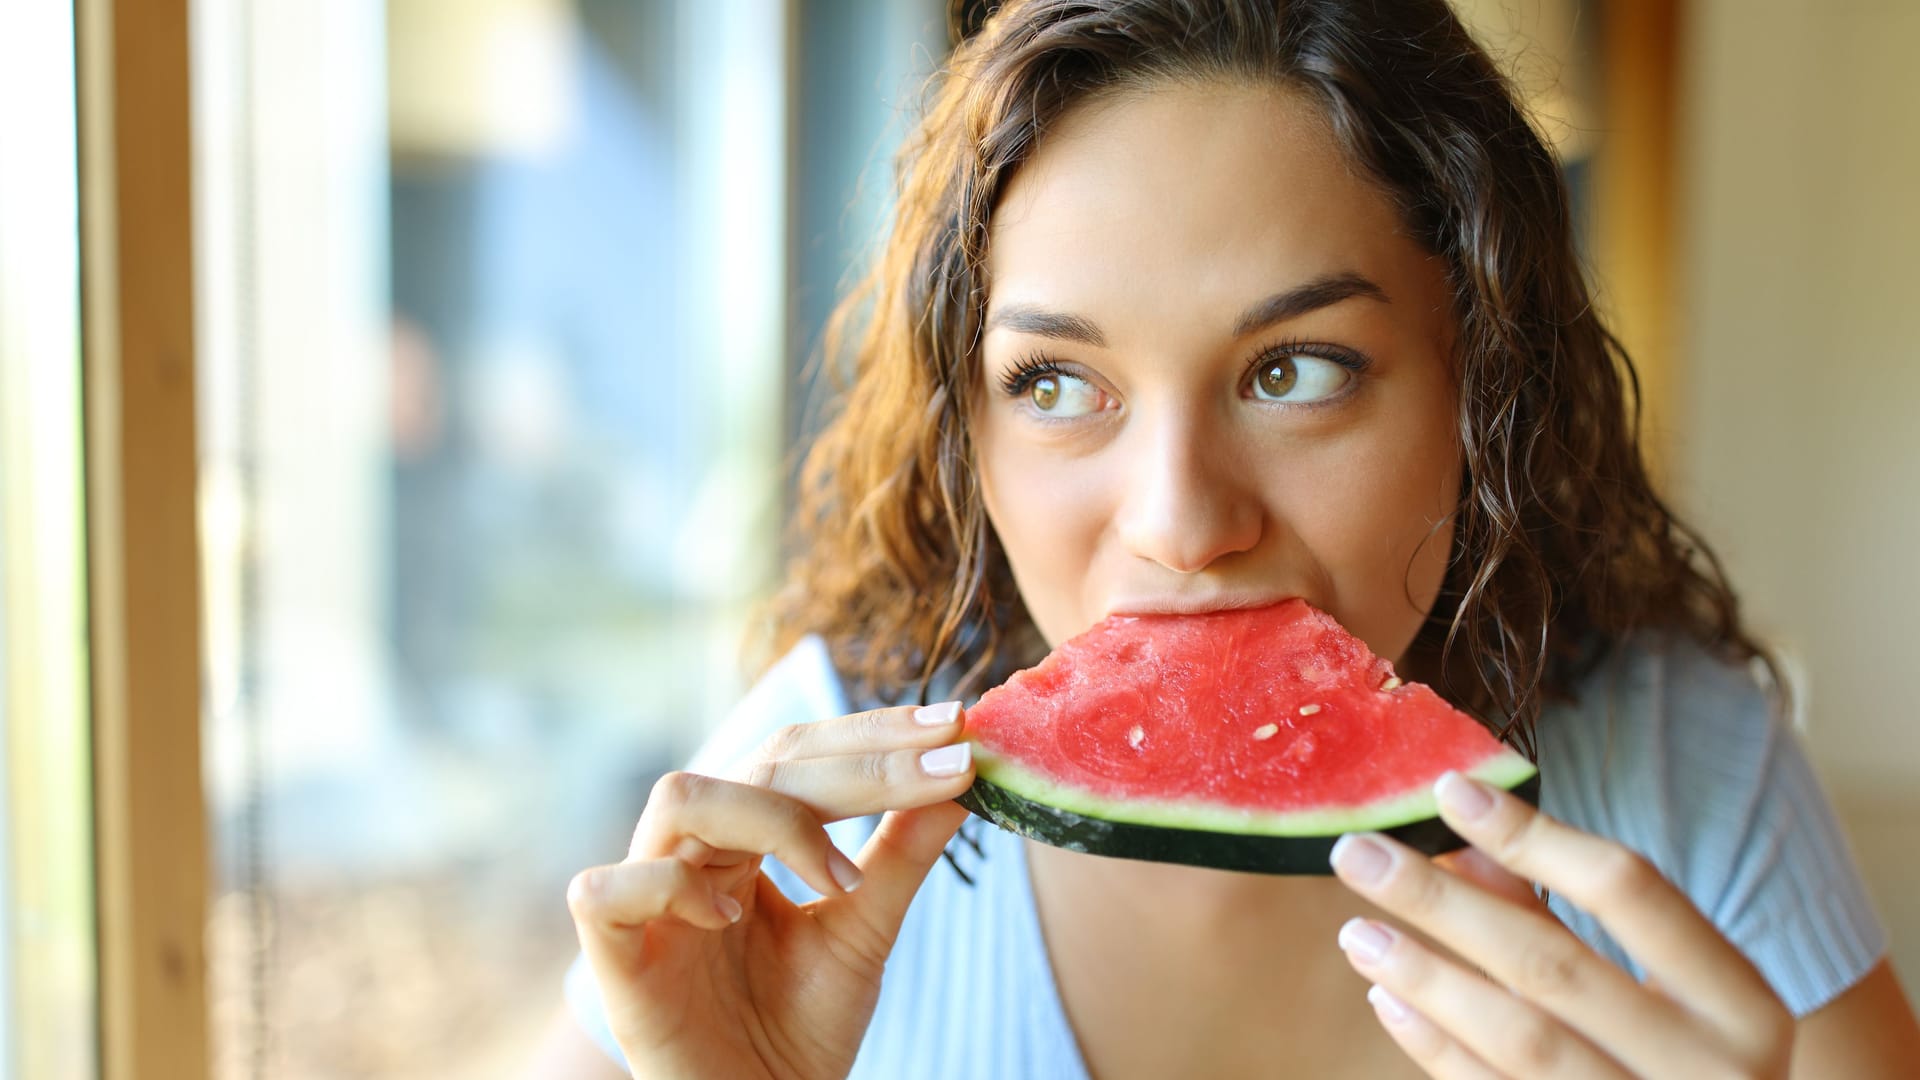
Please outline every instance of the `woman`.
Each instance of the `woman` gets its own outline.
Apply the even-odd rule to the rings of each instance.
[[[776,663],[706,754],[654,790],[624,862],[583,872],[568,893],[585,955],[570,983],[576,1013],[644,1077],[1358,1076],[1905,1075],[1920,1042],[1843,841],[1780,712],[1716,561],[1649,488],[1629,411],[1630,364],[1590,309],[1554,161],[1443,0],[1015,0],[961,45],[902,161],[899,213],[884,256],[841,320],[857,328],[852,392],[808,462],[798,558],[775,612]],[[958,704],[888,705],[969,696],[1108,614],[1258,605],[1297,595],[1330,612],[1381,655],[1500,729],[1542,763],[1544,813],[1455,777],[1441,784],[1445,817],[1475,848],[1441,866],[1373,835],[1343,841],[1330,879],[1281,879],[1085,857],[969,828],[952,800],[973,779]],[[578,1072],[619,1075],[573,1025],[551,1044]]]

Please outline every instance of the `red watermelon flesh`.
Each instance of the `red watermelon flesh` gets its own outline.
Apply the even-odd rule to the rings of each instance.
[[[1034,802],[1105,820],[1172,828],[1288,836],[1382,828],[1435,816],[1431,784],[1450,768],[1510,788],[1534,775],[1533,766],[1423,684],[1399,682],[1389,665],[1329,616],[1298,599],[1270,607],[1187,616],[1112,616],[988,693],[967,713],[966,736],[976,744],[977,776]]]

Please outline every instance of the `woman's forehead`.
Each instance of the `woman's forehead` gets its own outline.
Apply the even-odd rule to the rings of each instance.
[[[1301,95],[1276,88],[1211,84],[1178,84],[1101,99],[1068,112],[1009,183],[991,224],[987,260],[990,320],[996,307],[1019,304],[1075,311],[1155,313],[1176,300],[1182,307],[1239,313],[1260,297],[1316,281],[1357,275],[1386,292],[1423,292],[1408,278],[1433,276],[1427,253],[1409,237],[1385,192],[1350,162],[1319,110]]]

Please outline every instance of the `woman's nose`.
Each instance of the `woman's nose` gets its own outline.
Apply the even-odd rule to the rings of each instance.
[[[1203,421],[1166,424],[1151,432],[1142,432],[1124,467],[1125,483],[1117,516],[1117,531],[1122,544],[1132,553],[1184,575],[1201,571],[1226,555],[1252,549],[1259,542],[1265,516],[1253,471],[1262,465],[1237,452],[1229,441]]]

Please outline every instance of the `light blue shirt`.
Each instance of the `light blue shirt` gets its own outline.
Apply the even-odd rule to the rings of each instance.
[[[1689,641],[1650,635],[1614,652],[1585,682],[1578,705],[1545,708],[1538,728],[1543,810],[1581,829],[1616,840],[1648,857],[1760,969],[1796,1016],[1816,1010],[1867,973],[1886,952],[1887,941],[1835,819],[1799,744],[1748,670],[1717,661]],[[949,850],[971,886],[951,867],[937,863],[911,907],[886,969],[879,1001],[852,1075],[860,1080],[1000,1080],[1020,1076],[1085,1080],[1087,1074],[1062,1006],[1039,926],[1022,840],[971,818],[962,829],[980,848],[956,840]],[[765,674],[689,766],[695,772],[722,771],[779,727],[840,715],[850,711],[823,642],[809,638]],[[583,958],[566,975],[566,994],[575,1017],[616,1062],[622,1061]],[[1590,917],[1555,896],[1550,907],[1581,939],[1637,976],[1642,972]],[[874,821],[840,822],[828,829],[842,849],[856,853]],[[818,895],[771,859],[766,870],[787,895],[802,903]]]

